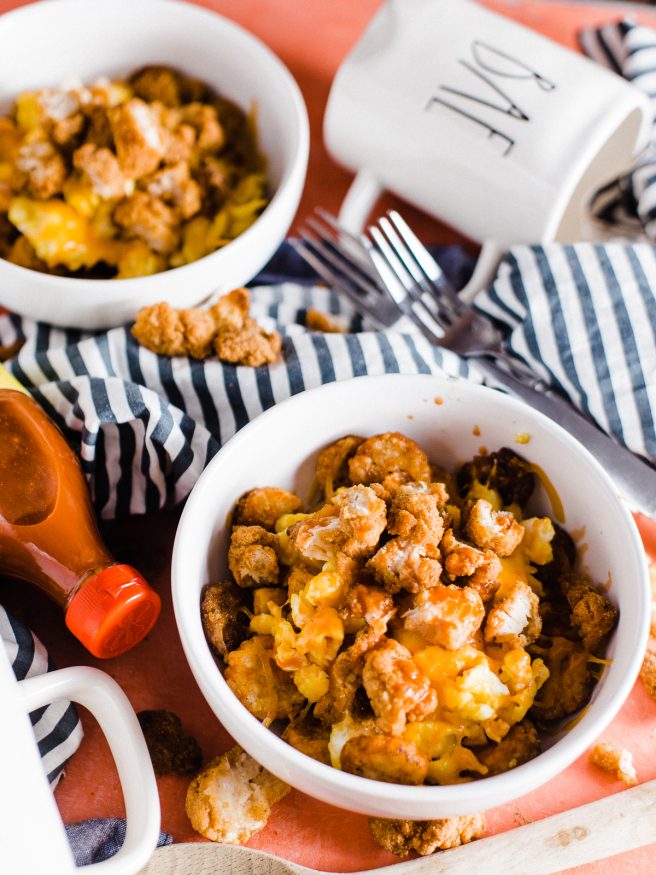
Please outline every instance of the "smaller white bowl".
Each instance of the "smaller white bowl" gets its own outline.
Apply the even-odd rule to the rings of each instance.
[[[229,20],[192,5],[172,0],[52,0],[32,4],[0,16],[0,114],[5,114],[20,91],[57,85],[76,77],[88,84],[100,76],[120,77],[148,64],[168,64],[200,79],[247,111],[255,105],[259,145],[267,160],[267,172],[273,191],[272,199],[255,223],[227,246],[192,263],[151,276],[131,279],[91,280],[53,276],[22,268],[0,258],[0,304],[22,315],[58,325],[90,329],[108,328],[132,320],[140,307],[165,300],[177,307],[193,306],[214,292],[226,292],[251,280],[280,245],[292,221],[302,193],[309,151],[309,130],[306,110],[299,88],[286,67],[263,43]]]
[[[598,737],[625,701],[638,673],[647,639],[650,611],[650,595],[645,555],[635,524],[606,473],[586,449],[556,424],[533,409],[497,391],[444,377],[390,375],[358,378],[307,391],[271,408],[244,428],[222,448],[195,485],[179,523],[172,559],[172,584],[175,615],[186,656],[204,696],[225,728],[252,756],[280,778],[308,794],[345,809],[386,818],[431,819],[486,810],[527,793],[562,771]],[[285,743],[250,714],[227,686],[203,635],[199,604],[203,585],[226,577],[229,530],[225,522],[238,497],[254,486],[274,485],[297,491],[302,498],[308,494],[318,450],[347,433],[370,435],[386,431],[400,431],[419,443],[433,461],[449,467],[471,459],[484,445],[490,452],[508,445],[544,470],[563,503],[566,530],[584,532],[584,564],[595,581],[609,585],[608,596],[620,609],[619,622],[606,651],[612,661],[577,723],[535,759],[503,774],[453,786],[408,786],[379,782],[345,773],[311,759]],[[535,512],[552,513],[543,489],[535,498]],[[530,436],[526,446],[516,446],[519,434]]]

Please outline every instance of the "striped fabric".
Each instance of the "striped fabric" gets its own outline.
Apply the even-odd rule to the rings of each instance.
[[[593,59],[620,74],[646,93],[651,100],[656,120],[656,31],[626,20],[584,30],[580,35],[580,43],[583,51]],[[645,233],[650,240],[656,241],[656,132],[650,144],[629,174],[611,182],[597,195],[593,207],[599,218],[628,234]]]
[[[46,775],[53,790],[62,775],[65,763],[77,749],[82,739],[82,726],[74,706],[70,702],[59,700],[49,705],[38,709],[29,715]],[[54,668],[41,642],[27,627],[7,612],[0,606],[0,645],[4,647],[17,679],[20,680],[41,674]]]
[[[540,376],[567,396],[578,409],[633,451],[656,463],[656,248],[649,244],[610,243],[603,246],[585,243],[574,245],[519,246],[511,248],[490,288],[478,295],[476,306],[508,327],[507,346]]]
[[[7,365],[62,428],[79,451],[97,511],[104,518],[151,511],[182,501],[219,447],[254,416],[288,396],[322,384],[359,375],[391,372],[469,374],[473,369],[452,353],[431,346],[421,335],[373,332],[363,326],[348,305],[327,289],[286,282],[253,288],[251,313],[268,330],[282,331],[284,362],[257,369],[224,365],[214,359],[204,362],[158,356],[136,344],[127,326],[96,334],[62,330],[10,315],[0,318],[0,346],[24,341],[20,354]],[[308,306],[349,318],[353,331],[347,334],[324,334],[309,331],[304,324]]]

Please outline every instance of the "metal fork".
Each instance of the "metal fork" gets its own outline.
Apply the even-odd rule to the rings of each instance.
[[[523,363],[516,359],[500,345],[500,333],[494,324],[457,299],[457,294],[439,274],[433,279],[429,273],[434,262],[416,238],[408,236],[403,223],[388,217],[397,233],[393,243],[382,228],[370,229],[370,237],[357,238],[342,230],[333,218],[326,220],[326,213],[317,213],[331,229],[327,234],[316,218],[307,221],[316,233],[306,232],[296,248],[329,284],[342,291],[381,327],[398,327],[400,313],[412,319],[429,341],[467,356],[476,356],[476,367],[491,381],[552,419],[583,443],[612,478],[633,507],[650,516],[656,516],[656,469],[615,441],[580,413],[564,398],[552,390]]]
[[[297,250],[326,282],[341,292],[379,328],[400,328],[399,320],[404,314],[430,342],[443,346],[464,357],[483,356],[502,361],[504,369],[531,385],[542,386],[535,374],[503,347],[503,333],[492,321],[461,300],[448,281],[439,265],[396,211],[390,211],[367,229],[369,234],[356,236],[342,228],[331,214],[317,207],[314,215],[307,218],[308,228],[301,230],[301,240],[295,243]]]

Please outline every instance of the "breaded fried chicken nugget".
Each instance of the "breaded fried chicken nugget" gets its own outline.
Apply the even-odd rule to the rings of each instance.
[[[242,844],[266,825],[273,805],[289,793],[290,787],[263,768],[238,745],[215,759],[190,783],[186,796],[185,809],[193,828],[203,836],[213,841],[234,844]]]
[[[482,837],[485,831],[485,820],[482,814],[469,815],[429,821],[389,820],[378,818],[369,818],[369,827],[376,842],[385,849],[398,856],[407,856],[412,850],[423,856],[431,854],[436,851],[457,847]]]

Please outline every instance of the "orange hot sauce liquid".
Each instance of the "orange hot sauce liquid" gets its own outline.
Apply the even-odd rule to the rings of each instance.
[[[67,616],[67,625],[95,655],[104,657],[117,655],[137,643],[152,627],[159,612],[159,598],[135,570],[125,565],[118,565],[104,544],[98,530],[86,483],[78,460],[59,430],[32,398],[14,389],[0,389],[0,571],[38,586],[66,610],[75,608]]]

